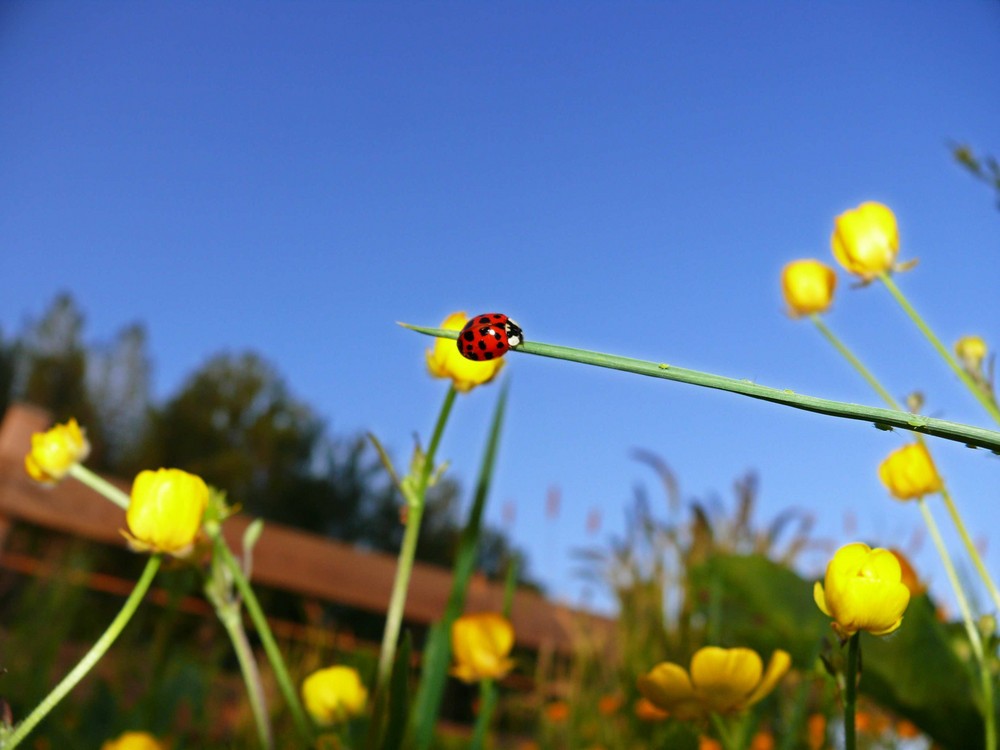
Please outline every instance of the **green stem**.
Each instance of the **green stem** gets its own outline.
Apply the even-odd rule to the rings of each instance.
[[[468,750],[482,750],[486,739],[498,698],[498,690],[495,681],[490,679],[485,679],[480,684],[480,709],[477,718],[472,739]]]
[[[68,474],[103,496],[126,511],[130,503],[130,496],[114,485],[80,464],[75,464],[70,467]]]
[[[274,739],[270,724],[259,670],[243,625],[238,605],[216,604],[217,614],[229,636],[242,673],[261,746],[270,750],[274,749]]]
[[[313,739],[313,731],[288,672],[279,648],[276,643],[263,611],[252,588],[246,578],[240,565],[226,544],[219,531],[212,537],[215,544],[215,553],[227,567],[240,594],[247,611],[256,630],[273,671],[280,690],[292,715],[293,721],[300,736],[309,744]]]
[[[971,559],[988,590],[996,608],[1000,613],[1000,592],[986,568],[976,547],[972,540],[947,487],[943,483],[939,493]],[[900,409],[896,401],[872,374],[822,321],[815,313],[811,318],[822,334],[852,365],[883,399],[893,408]],[[917,440],[926,446],[923,436],[917,434]]]
[[[448,390],[437,420],[418,480],[411,497],[406,498],[408,504],[406,528],[398,560],[397,568],[389,605],[381,648],[375,693],[376,699],[382,694],[390,678],[412,570],[429,481],[434,468],[434,459],[449,415],[457,394],[453,384]]]
[[[720,743],[725,750],[742,750],[734,733],[722,716],[716,713],[711,713],[710,718],[711,722],[718,736]]]
[[[3,745],[3,750],[13,750],[56,705],[68,694],[105,654],[134,614],[153,580],[161,562],[160,555],[153,555],[149,559],[136,585],[118,614],[107,629],[80,661],[32,712],[26,719],[19,724]]]
[[[895,409],[901,410],[896,400],[881,384],[873,375],[825,324],[817,314],[812,314],[810,318],[825,339],[842,355],[882,398],[885,402]]]
[[[996,750],[996,732],[992,690],[992,681],[980,634],[975,625],[972,613],[943,540],[926,502],[921,498],[918,503],[946,571],[947,575],[955,593],[969,641],[979,668],[983,701],[981,706],[984,717],[986,739],[985,750]]]
[[[977,548],[972,539],[947,489],[943,487],[940,494],[954,525],[958,531],[963,543],[981,578],[987,587],[996,609],[1000,614],[1000,593],[991,575],[986,568]]]
[[[860,650],[860,631],[850,636],[846,672],[846,680],[844,700],[844,714],[845,750],[856,750],[856,727],[855,722],[858,666]]]
[[[535,342],[525,342],[513,352],[538,355],[726,391],[803,410],[847,419],[869,421],[881,428],[895,427],[988,449],[1000,453],[1000,432],[897,410],[865,406],[798,394],[793,391],[758,385],[748,380],[742,380],[686,369],[663,363],[652,362],[591,351]],[[406,325],[410,329],[427,335],[455,339],[457,331]]]
[[[924,321],[912,306],[888,273],[884,272],[878,276],[887,289],[948,365],[996,422],[1000,423],[1000,408],[980,386],[957,362],[933,331]]]

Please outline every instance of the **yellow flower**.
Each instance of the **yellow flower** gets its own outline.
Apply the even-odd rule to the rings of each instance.
[[[893,496],[900,500],[911,500],[940,491],[944,484],[924,443],[916,442],[902,447],[892,452],[879,466],[879,478]]]
[[[825,312],[831,304],[836,286],[837,278],[834,269],[817,260],[805,259],[790,262],[782,270],[782,291],[791,316],[796,317]]]
[[[840,548],[828,564],[823,585],[817,581],[814,587],[814,601],[823,612],[834,619],[833,628],[844,639],[864,629],[874,635],[884,635],[895,631],[900,625],[910,598],[910,591],[902,581],[901,567],[896,556],[888,549],[872,549],[863,543],[853,543]]]
[[[659,663],[647,674],[639,677],[637,684],[640,693],[657,707],[682,720],[699,718],[710,712],[722,714],[738,712],[758,702],[771,692],[790,667],[790,655],[781,649],[774,651],[765,672],[760,655],[747,648],[724,648],[709,646],[698,649],[691,661],[690,675],[682,666],[668,662]]]
[[[161,469],[157,471],[144,470],[135,477],[131,495],[131,501],[126,513],[126,520],[130,533],[126,534],[133,549],[144,551],[164,552],[181,556],[189,552],[199,528],[209,497],[208,487],[201,478],[178,469]]]
[[[869,281],[880,274],[894,269],[899,246],[897,222],[893,212],[883,204],[867,201],[856,208],[843,213],[836,218],[831,242],[833,253],[837,261],[849,272],[859,276],[865,281]]]
[[[510,622],[500,614],[486,612],[461,616],[453,622],[451,632],[452,651],[456,662],[450,674],[461,680],[470,683],[485,679],[498,679],[503,677],[513,668],[513,661],[508,657],[514,645],[514,631]]]
[[[165,746],[149,733],[138,731],[130,731],[124,733],[114,740],[105,741],[101,746],[101,750],[164,750]]]
[[[85,432],[73,418],[65,424],[58,424],[45,432],[32,434],[31,449],[25,459],[25,467],[27,472],[34,480],[45,483],[54,483],[62,479],[72,466],[85,460],[90,452],[90,445],[85,436]]]
[[[455,342],[451,339],[437,338],[434,347],[426,352],[428,370],[433,377],[451,379],[456,390],[460,392],[467,392],[479,385],[488,383],[494,379],[504,365],[504,360],[498,358],[490,361],[475,361],[467,359],[461,355]],[[440,327],[450,330],[461,331],[468,319],[466,312],[456,312],[446,318]]]
[[[301,692],[306,708],[315,721],[322,726],[345,721],[352,717],[364,713],[368,697],[368,692],[355,669],[347,666],[333,666],[313,672],[302,683]]]
[[[980,372],[984,360],[988,351],[986,343],[982,337],[972,335],[961,337],[955,344],[955,353],[967,371],[974,372]]]

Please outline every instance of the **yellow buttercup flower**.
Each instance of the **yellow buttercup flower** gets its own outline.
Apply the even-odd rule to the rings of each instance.
[[[881,274],[893,270],[899,247],[898,227],[894,213],[886,206],[876,202],[866,202],[854,209],[846,211],[837,217],[831,241],[833,253],[837,261],[848,271],[868,281]]]
[[[342,722],[364,713],[367,703],[368,693],[356,669],[345,666],[332,666],[312,673],[302,682],[301,693],[307,710],[316,722],[321,725],[327,725]]]
[[[209,493],[207,486],[201,478],[178,469],[161,469],[157,471],[143,470],[134,480],[130,503],[126,513],[126,520],[129,532],[127,536],[133,549],[144,551],[163,552],[181,556],[189,552],[200,527],[203,514],[208,503]]]
[[[957,356],[966,370],[972,372],[981,372],[982,364],[988,352],[986,342],[979,336],[970,335],[961,337],[955,344],[955,352]]]
[[[496,613],[486,613],[464,615],[456,619],[452,625],[451,633],[452,651],[456,662],[450,674],[468,683],[486,679],[498,679],[503,677],[513,668],[513,661],[508,657],[514,645],[515,636],[512,624],[504,617]]]
[[[863,543],[853,543],[840,548],[828,564],[823,585],[817,581],[814,587],[814,601],[823,612],[834,619],[833,628],[844,639],[863,629],[875,635],[885,635],[894,631],[899,627],[910,598],[910,591],[902,581],[902,571],[897,557],[887,549],[872,549]]]
[[[428,370],[433,377],[451,379],[456,390],[460,392],[467,392],[479,385],[486,384],[493,380],[503,367],[505,361],[499,358],[488,361],[475,361],[467,359],[461,355],[455,341],[449,339],[437,338],[432,349],[426,351]],[[466,312],[456,312],[446,318],[440,326],[445,329],[459,331],[463,328],[468,319]]]
[[[655,706],[682,720],[700,718],[709,713],[729,714],[740,711],[758,702],[771,692],[790,667],[791,662],[789,653],[779,649],[774,652],[765,670],[760,655],[747,648],[724,648],[709,646],[698,650],[691,659],[690,673],[679,665],[669,662],[660,663],[637,681],[639,692]]]
[[[45,432],[32,434],[31,449],[25,459],[25,467],[27,472],[34,480],[48,484],[57,482],[63,478],[72,466],[85,460],[90,452],[90,445],[85,436],[85,432],[73,418],[66,423],[57,425]]]
[[[146,732],[138,731],[129,731],[124,733],[114,740],[105,741],[101,746],[101,750],[164,750],[165,746],[152,735]]]
[[[817,260],[811,259],[803,259],[790,262],[782,270],[782,291],[789,310],[789,314],[796,317],[825,312],[831,305],[836,286],[837,278],[834,269]]]
[[[882,482],[895,498],[901,500],[912,500],[941,490],[943,482],[925,445],[919,441],[902,447],[894,451],[880,464],[878,472]]]

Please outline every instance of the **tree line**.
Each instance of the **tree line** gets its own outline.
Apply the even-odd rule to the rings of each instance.
[[[170,466],[196,473],[226,492],[230,500],[252,515],[372,549],[396,554],[402,537],[401,501],[374,450],[363,435],[335,436],[313,407],[293,395],[286,380],[272,363],[256,352],[217,353],[184,380],[177,391],[160,404],[151,397],[151,367],[146,329],[138,322],[123,327],[110,342],[91,344],[84,341],[85,316],[70,294],[59,294],[39,318],[27,321],[19,332],[8,337],[0,330],[0,413],[16,400],[46,408],[58,421],[74,417],[85,427],[92,446],[88,467],[127,478],[144,468]],[[451,566],[462,525],[459,513],[461,487],[446,476],[430,491],[417,555],[422,561]],[[479,569],[490,578],[499,578],[514,560],[523,581],[529,582],[523,555],[499,529],[488,528],[480,538]]]

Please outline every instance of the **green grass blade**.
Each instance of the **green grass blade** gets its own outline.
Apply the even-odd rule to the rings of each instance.
[[[508,388],[505,382],[497,402],[478,477],[472,506],[460,539],[453,572],[453,583],[444,615],[431,629],[424,655],[422,674],[415,700],[412,714],[414,721],[414,736],[418,750],[430,748],[446,682],[451,655],[450,635],[452,623],[464,611],[466,592],[474,567],[483,514],[496,460],[506,405]]]
[[[980,447],[1000,454],[1000,432],[898,410],[860,405],[799,394],[788,390],[759,385],[749,380],[740,380],[670,365],[586,350],[536,342],[525,342],[513,352],[548,357],[730,392],[803,410],[835,417],[870,422],[880,429],[899,428],[923,434],[963,443],[971,447]],[[402,324],[407,328],[427,335],[453,339],[457,338],[457,331]]]

